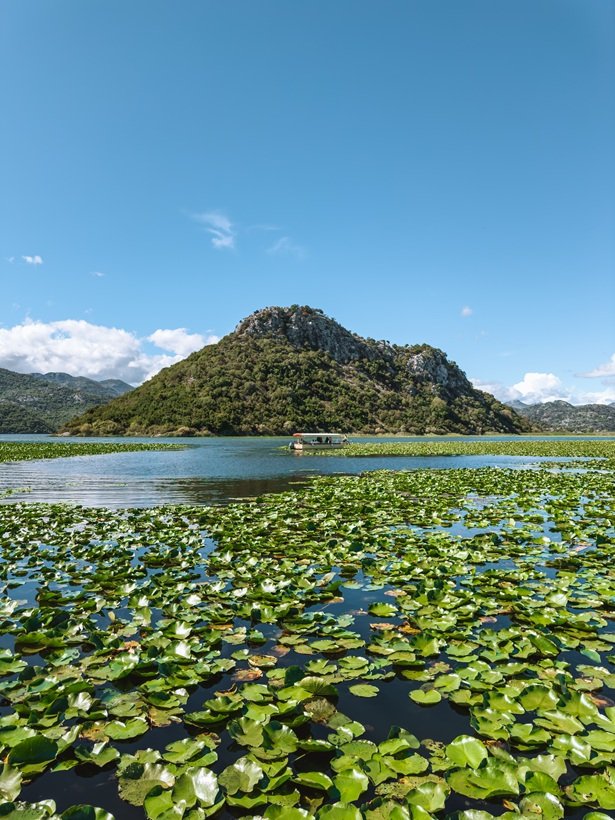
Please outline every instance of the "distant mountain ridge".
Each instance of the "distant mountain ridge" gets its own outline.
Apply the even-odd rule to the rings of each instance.
[[[531,424],[490,395],[474,388],[460,368],[441,351],[426,344],[401,346],[359,337],[316,308],[295,305],[260,309],[240,322],[234,332],[161,372],[135,390],[87,413],[65,425],[68,432],[85,435],[136,434],[168,434],[185,435],[284,434],[303,429],[318,431],[439,433],[520,432],[531,429]]]
[[[120,380],[111,379],[100,382],[83,377],[74,377],[65,373],[23,374],[0,368],[0,433],[53,433],[72,418],[90,408],[107,402],[134,388]]]
[[[537,425],[543,430],[551,432],[578,433],[610,433],[615,432],[615,406],[598,404],[574,405],[562,400],[548,402],[530,405],[517,400],[508,404],[518,413]]]

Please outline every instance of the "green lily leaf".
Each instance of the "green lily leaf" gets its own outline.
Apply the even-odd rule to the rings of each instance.
[[[349,691],[354,695],[358,697],[365,698],[369,698],[377,696],[379,691],[378,687],[372,685],[366,684],[357,684],[349,687]]]
[[[12,748],[8,756],[7,761],[11,767],[19,768],[24,774],[36,773],[43,771],[52,760],[54,760],[58,753],[58,744],[43,735],[35,735],[25,739]]]
[[[12,768],[10,765],[5,763],[0,773],[0,796],[4,801],[11,802],[15,800],[19,794],[21,790],[22,773],[17,769]]]
[[[424,809],[428,812],[436,812],[444,808],[447,797],[450,792],[450,788],[445,783],[441,782],[426,781],[407,793],[406,798],[411,805]]]
[[[421,705],[434,705],[438,703],[442,700],[442,695],[436,689],[426,690],[416,689],[418,690],[413,690],[409,693],[409,697],[415,702]]]
[[[367,775],[358,768],[355,767],[346,769],[338,774],[334,779],[334,784],[340,795],[341,802],[348,803],[355,801],[368,788],[369,782]]]
[[[102,809],[88,805],[76,805],[65,810],[60,816],[64,820],[114,820],[114,816]]]
[[[273,805],[268,807],[264,814],[264,818],[267,820],[310,820],[314,817],[304,809],[294,807]]]
[[[477,799],[489,799],[494,797],[515,795],[519,795],[519,786],[516,767],[508,763],[493,759],[489,759],[476,769],[457,769],[448,773],[447,780],[451,788],[465,796]]]
[[[333,782],[331,778],[322,772],[313,771],[311,772],[300,772],[293,777],[293,782],[301,786],[303,786],[324,791],[328,791],[333,786]]]
[[[594,775],[587,775],[577,778],[571,785],[566,788],[566,792],[570,799],[576,802],[584,804],[589,803],[596,803],[600,809],[615,809],[615,769],[609,769],[603,773]]]
[[[108,745],[106,740],[95,744],[91,749],[84,747],[76,747],[74,751],[76,756],[81,762],[90,763],[102,768],[120,757],[120,754],[118,750]]]
[[[394,801],[383,798],[379,798],[362,807],[365,820],[411,820],[411,816],[408,808]]]
[[[129,803],[136,806],[142,806],[147,795],[157,785],[167,790],[175,784],[175,776],[161,764],[149,763],[131,763],[119,774],[119,786],[120,796]]]
[[[564,808],[557,797],[550,793],[539,792],[526,794],[520,804],[523,817],[534,818],[537,820],[560,820],[565,816],[564,812]]]
[[[234,795],[240,791],[244,793],[250,793],[263,776],[263,769],[257,764],[246,757],[242,757],[226,768],[221,774],[218,779],[220,784],[226,791],[230,795]]]
[[[456,765],[462,767],[469,766],[474,769],[478,767],[482,761],[488,757],[488,753],[486,748],[482,742],[477,738],[465,735],[460,735],[448,744],[445,751],[448,758]]]
[[[370,605],[369,609],[369,613],[378,617],[393,617],[397,615],[398,611],[396,607],[389,603],[379,602]]]
[[[2,814],[0,816],[6,820],[46,820],[46,818],[56,817],[55,810],[55,802],[52,800],[44,800],[36,803],[16,802],[4,803],[1,807]]]
[[[173,791],[173,801],[183,801],[189,807],[194,806],[197,801],[200,806],[209,807],[215,805],[219,800],[220,792],[216,775],[208,769],[203,767],[188,767],[176,781]]]
[[[341,802],[337,802],[323,807],[319,810],[316,816],[318,820],[362,820],[362,815],[358,808]]]
[[[263,730],[264,722],[259,720],[254,720],[247,717],[243,717],[239,719],[231,721],[228,726],[229,733],[234,740],[241,745],[245,746],[254,747],[261,746],[263,742]]]
[[[146,720],[140,717],[136,717],[124,722],[118,720],[107,723],[104,727],[103,731],[108,737],[114,740],[125,740],[134,738],[142,735],[148,730],[149,726]]]

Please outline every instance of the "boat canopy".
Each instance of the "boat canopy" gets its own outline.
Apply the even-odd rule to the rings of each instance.
[[[328,432],[319,432],[315,433],[294,433],[292,437],[299,437],[303,438],[310,437],[321,437],[325,436],[330,437],[338,437],[343,438],[346,434],[342,433]]]

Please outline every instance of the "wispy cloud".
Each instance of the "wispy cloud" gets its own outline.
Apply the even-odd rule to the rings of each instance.
[[[119,378],[133,384],[139,384],[163,368],[174,364],[201,347],[218,341],[218,336],[190,333],[184,328],[156,330],[144,340],[128,330],[94,324],[85,320],[70,319],[48,323],[27,319],[20,324],[9,328],[0,328],[0,367],[24,373],[37,372],[66,372],[96,379]]]
[[[105,275],[105,273],[100,271],[93,271],[89,274],[93,277],[99,278],[103,278]]]
[[[191,215],[192,219],[204,227],[207,233],[210,235],[212,246],[218,250],[231,249],[235,249],[236,232],[236,228],[229,218],[224,213],[217,211],[210,211],[201,213],[195,213]]]
[[[460,315],[465,318],[471,316],[474,312],[472,308],[468,306],[463,306],[460,312]]]
[[[43,265],[43,260],[40,255],[22,255],[22,259],[26,264],[35,265]]]
[[[615,376],[615,352],[608,361],[587,372],[578,374],[579,376],[587,378],[602,378],[609,379]]]
[[[297,259],[304,259],[306,255],[306,249],[302,246],[295,243],[289,236],[284,236],[275,241],[266,251],[271,255],[293,257]]]
[[[276,232],[283,230],[280,226],[274,224],[268,223],[260,223],[248,226],[246,230],[251,231]]]

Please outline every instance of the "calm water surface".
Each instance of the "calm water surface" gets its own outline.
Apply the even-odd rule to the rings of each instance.
[[[231,499],[284,490],[318,475],[353,474],[379,469],[470,468],[489,466],[518,467],[547,460],[539,457],[479,456],[412,458],[400,457],[340,458],[292,453],[285,448],[290,438],[222,437],[218,438],[161,439],[139,438],[133,441],[181,443],[187,448],[179,451],[137,452],[0,464],[0,490],[29,490],[6,497],[3,501],[74,502],[88,506],[126,507],[159,505],[172,503],[189,504],[223,503]],[[353,441],[426,441],[459,440],[459,438],[384,438],[354,437]],[[3,435],[0,440],[41,441],[57,441],[55,437]],[[127,441],[121,438],[108,439],[62,438],[62,441]],[[507,440],[515,438],[503,436],[477,440]]]

